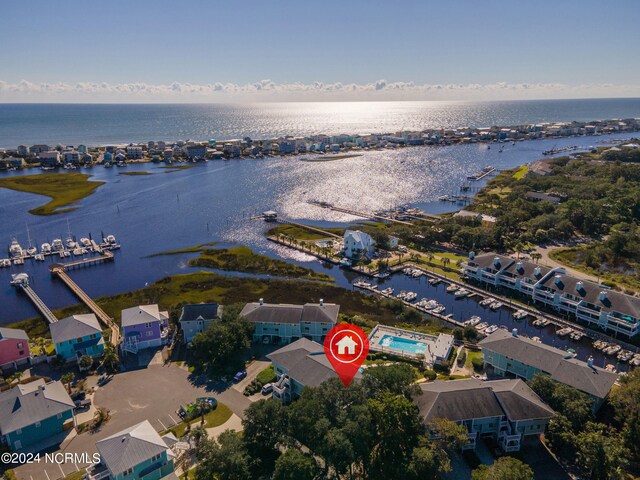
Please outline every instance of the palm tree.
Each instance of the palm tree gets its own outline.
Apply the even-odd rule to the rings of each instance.
[[[61,378],[61,382],[66,385],[67,389],[67,391],[70,395],[71,391],[71,384],[74,380],[75,376],[73,372],[69,372],[64,374],[63,374]]]
[[[120,362],[118,355],[113,346],[108,340],[105,343],[104,353],[102,362],[108,372],[113,372],[117,371],[119,366]]]
[[[534,252],[530,254],[531,258],[531,259],[538,263],[538,261],[542,258],[542,254],[538,252]]]
[[[198,399],[196,403],[196,408],[200,415],[201,419],[201,426],[204,426],[205,422],[205,415],[209,409],[209,403],[204,399]]]

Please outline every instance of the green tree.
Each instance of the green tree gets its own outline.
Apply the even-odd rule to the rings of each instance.
[[[74,380],[75,376],[73,372],[68,372],[64,374],[63,374],[61,378],[61,381],[66,387],[69,394],[71,391],[71,384]]]
[[[192,352],[194,363],[202,369],[217,376],[221,376],[225,373],[230,373],[243,368],[245,356],[250,344],[254,326],[244,318],[239,316],[239,309],[234,307],[224,308],[222,319],[216,322],[212,322],[207,329],[195,336],[192,342]]]
[[[406,363],[400,363],[387,366],[378,366],[365,369],[363,373],[363,385],[370,397],[376,397],[379,392],[388,392],[397,395],[403,395],[409,398],[412,394],[417,393],[417,388],[413,383],[415,379],[415,369]]]
[[[578,467],[583,473],[584,477],[593,480],[620,480],[625,478],[624,469],[627,463],[625,444],[618,434],[604,424],[588,422],[584,431],[577,436],[576,443],[577,449],[576,462]]]
[[[636,460],[640,459],[640,369],[636,369],[624,376],[620,377],[620,388],[614,390],[611,395],[611,403],[614,408],[616,419],[622,427],[622,433],[626,444]]]
[[[103,358],[102,363],[107,371],[107,372],[112,373],[116,373],[119,369],[120,363],[120,359],[117,352],[113,346],[109,341],[105,341]]]
[[[271,480],[312,480],[316,478],[319,473],[319,470],[311,456],[296,449],[289,449],[278,458],[275,464],[275,470]]]
[[[205,439],[201,443],[196,449],[196,453],[199,463],[195,470],[195,478],[199,480],[250,480],[252,477],[250,470],[250,459],[245,446],[239,434],[232,430],[226,430],[220,434],[217,440]]]
[[[287,437],[288,409],[279,402],[270,400],[259,400],[248,407],[245,411],[245,417],[242,421],[243,427],[243,436],[249,455],[253,458],[259,460],[259,464],[253,466],[260,473],[271,472],[280,454],[279,445],[285,443]]]
[[[537,373],[529,383],[530,387],[552,408],[566,417],[571,424],[574,431],[579,431],[589,421],[593,419],[592,406],[592,402],[588,396],[582,392],[574,388],[556,381],[547,375]]]
[[[534,480],[533,472],[530,466],[513,457],[506,456],[500,458],[490,466],[482,465],[472,472],[472,480]]]
[[[93,364],[93,359],[91,356],[87,355],[82,355],[78,362],[80,369],[85,370],[90,369]]]

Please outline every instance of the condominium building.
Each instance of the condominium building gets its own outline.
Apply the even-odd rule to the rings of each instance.
[[[606,332],[631,337],[640,333],[640,298],[625,294],[596,283],[579,279],[569,274],[562,268],[547,268],[522,260],[516,260],[507,256],[491,253],[475,256],[472,252],[468,259],[462,266],[462,273],[470,278],[480,282],[517,291],[531,298],[533,302],[551,307],[561,313],[569,314],[579,321],[593,327],[598,327]]]

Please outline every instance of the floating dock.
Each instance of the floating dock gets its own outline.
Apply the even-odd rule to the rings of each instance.
[[[29,284],[29,276],[25,273],[13,275],[12,285],[22,290],[28,297],[40,313],[49,324],[56,323],[58,319],[40,298]]]

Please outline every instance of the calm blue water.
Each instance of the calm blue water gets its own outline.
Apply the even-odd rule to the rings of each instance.
[[[413,340],[401,338],[389,335],[385,335],[380,341],[379,344],[385,347],[389,347],[393,349],[399,350],[406,351],[416,354],[422,354],[426,351],[427,345],[424,343]]]
[[[240,138],[247,136],[261,138],[285,135],[297,135],[381,132],[392,132],[400,130],[421,130],[426,128],[477,127],[496,125],[513,125],[551,121],[586,121],[599,119],[640,117],[640,99],[547,100],[490,102],[359,102],[283,103],[232,105],[211,104],[179,105],[39,104],[0,104],[0,147],[15,147],[20,144],[46,143],[55,145],[83,143],[93,145],[113,143],[146,142],[150,140],[198,140]]]

